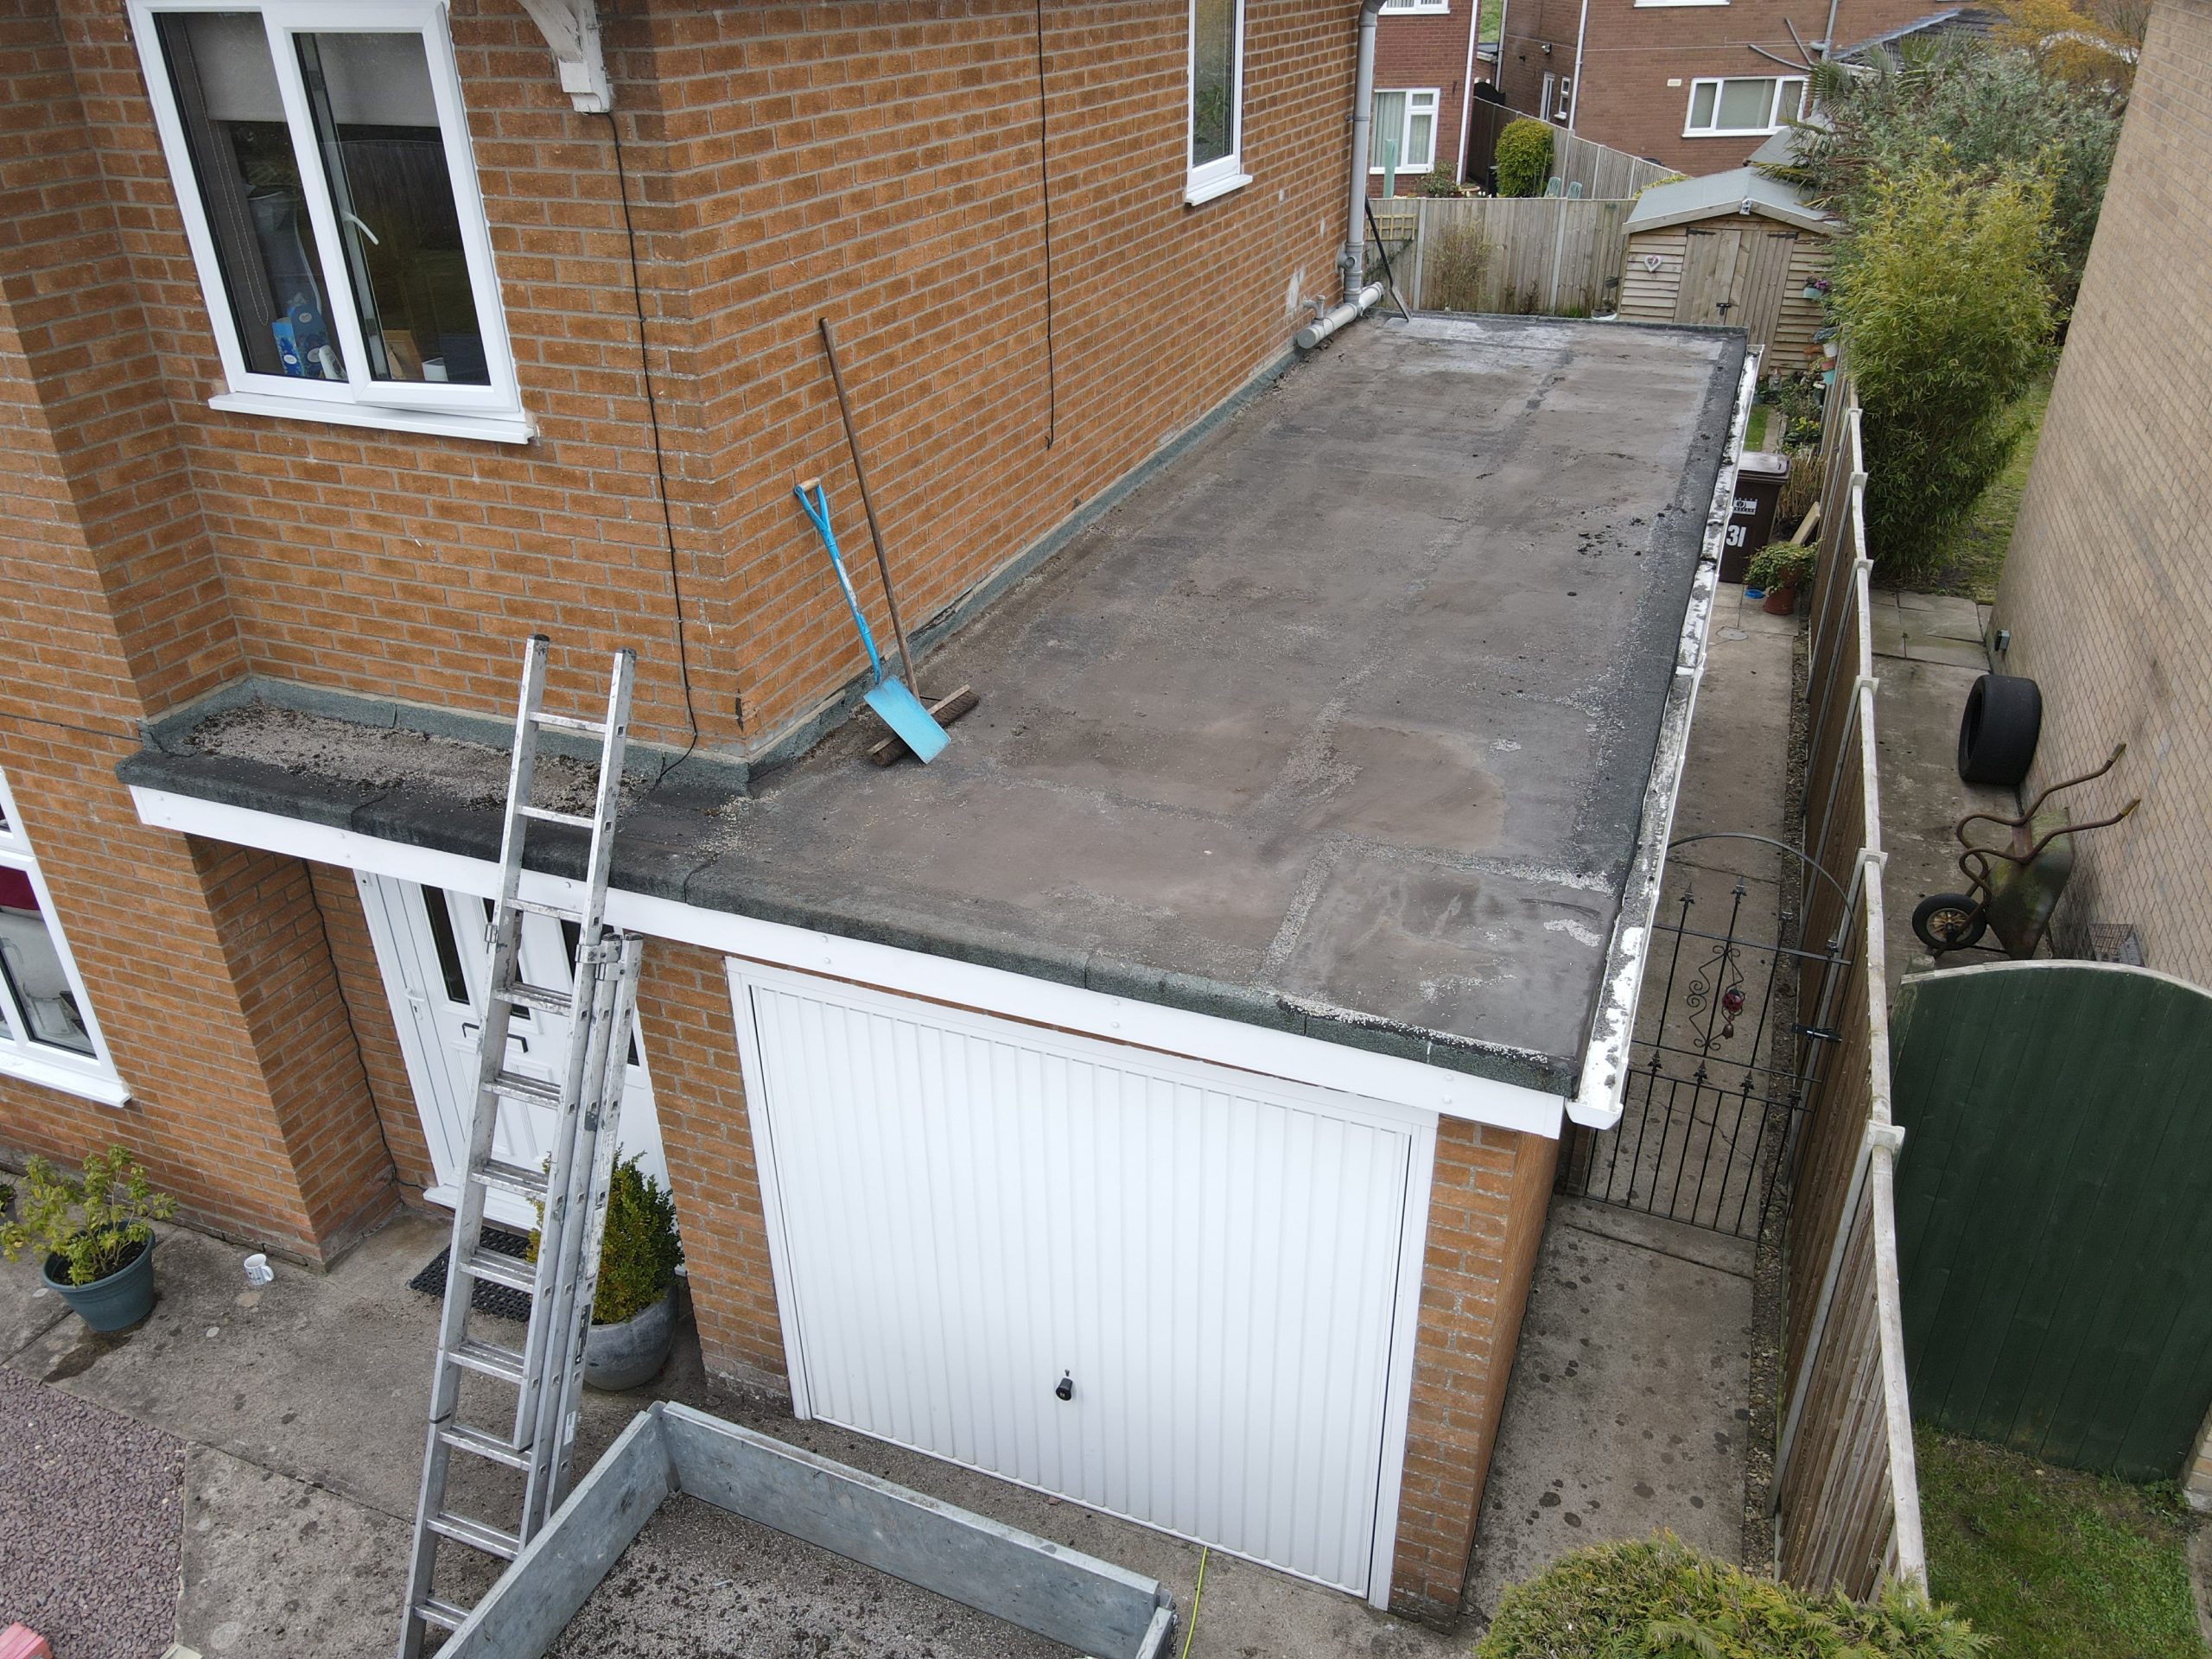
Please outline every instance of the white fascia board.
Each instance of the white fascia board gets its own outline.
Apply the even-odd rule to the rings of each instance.
[[[1548,1138],[1557,1138],[1567,1103],[1554,1094],[1336,1043],[947,958],[610,887],[605,912],[610,925],[644,935],[994,1014]],[[496,863],[136,784],[130,788],[141,820],[151,826],[369,873],[486,895],[498,888]],[[523,896],[574,907],[582,896],[576,880],[524,871]]]
[[[1678,646],[1678,652],[1645,793],[1639,832],[1603,972],[1600,994],[1576,1094],[1566,1103],[1567,1116],[1577,1124],[1601,1131],[1616,1126],[1623,1114],[1631,1042],[1687,758],[1690,729],[1706,663],[1719,562],[1734,507],[1735,488],[1749,409],[1755,397],[1762,351],[1754,347],[1746,353]]]

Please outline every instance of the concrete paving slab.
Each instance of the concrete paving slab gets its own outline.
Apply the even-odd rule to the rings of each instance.
[[[31,1344],[71,1314],[60,1297],[42,1285],[36,1264],[27,1256],[22,1262],[0,1269],[0,1358],[13,1355]]]
[[[1662,1527],[1720,1560],[1741,1560],[1752,1308],[1750,1245],[1573,1199],[1557,1201],[1546,1227],[1478,1529],[1467,1605],[1470,1615],[1486,1625],[1504,1586],[1529,1577],[1563,1554],[1598,1541],[1643,1537]]]

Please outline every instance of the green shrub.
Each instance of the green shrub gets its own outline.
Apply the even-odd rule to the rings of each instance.
[[[1507,124],[1498,137],[1494,159],[1497,194],[1502,197],[1530,197],[1541,194],[1546,185],[1552,158],[1553,141],[1550,125],[1540,120],[1522,117]]]
[[[1475,1649],[1476,1659],[1968,1659],[1986,1650],[1988,1641],[1943,1608],[1931,1606],[1916,1593],[1892,1589],[1873,1606],[1859,1607],[1840,1595],[1823,1599],[1707,1559],[1669,1533],[1646,1540],[1600,1545],[1565,1556],[1534,1579],[1505,1591],[1491,1630]]]
[[[1456,198],[1461,194],[1461,187],[1450,167],[1440,162],[1420,179],[1415,188],[1417,194],[1434,198]]]
[[[129,1265],[152,1236],[149,1220],[168,1218],[175,1210],[175,1199],[154,1188],[144,1170],[124,1147],[115,1147],[86,1156],[81,1180],[70,1178],[41,1157],[29,1160],[21,1218],[0,1225],[0,1253],[11,1263],[33,1245],[65,1262],[71,1285],[88,1285]]]
[[[1461,312],[1483,310],[1485,284],[1496,248],[1472,220],[1461,219],[1438,232],[1423,252],[1422,283],[1424,308]]]
[[[1849,343],[1850,368],[1860,394],[1868,475],[1866,509],[1871,553],[1889,581],[1905,586],[1941,567],[1949,539],[2008,460],[2023,430],[2012,406],[2046,365],[2052,322],[2051,294],[2037,264],[2050,215],[2050,187],[2039,178],[2016,174],[1981,185],[1957,173],[1940,143],[1930,157],[1878,191],[1837,261],[1833,300]]]
[[[1815,549],[1781,540],[1769,544],[1748,562],[1744,580],[1746,587],[1770,592],[1803,583],[1810,579],[1816,563]]]
[[[672,1195],[652,1177],[642,1172],[634,1155],[617,1162],[612,1172],[592,1319],[596,1325],[620,1323],[644,1311],[667,1294],[683,1257]],[[526,1258],[535,1263],[540,1243],[540,1232],[532,1229]],[[543,1205],[536,1205],[542,1222]]]
[[[1777,527],[1787,527],[1793,533],[1821,497],[1824,480],[1824,469],[1819,449],[1812,444],[1784,448],[1783,453],[1790,463],[1790,471],[1778,495],[1775,521]]]

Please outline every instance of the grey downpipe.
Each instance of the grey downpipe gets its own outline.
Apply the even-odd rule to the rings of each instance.
[[[1351,194],[1344,248],[1339,261],[1344,300],[1338,307],[1297,333],[1294,340],[1301,350],[1310,350],[1379,303],[1384,291],[1380,284],[1359,287],[1364,267],[1364,216],[1367,194],[1377,18],[1383,0],[1362,0],[1359,16],[1351,131]]]

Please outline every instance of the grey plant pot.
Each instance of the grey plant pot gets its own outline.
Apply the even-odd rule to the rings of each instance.
[[[74,1285],[55,1274],[58,1267],[66,1275],[67,1262],[58,1255],[48,1255],[41,1269],[41,1279],[96,1332],[114,1332],[134,1326],[149,1316],[154,1300],[153,1254],[158,1237],[151,1236],[135,1258],[118,1271],[86,1285]]]
[[[611,1325],[593,1325],[588,1332],[584,1379],[591,1388],[616,1393],[636,1388],[652,1380],[662,1369],[673,1346],[676,1332],[676,1287],[672,1285],[665,1296],[629,1319]]]

